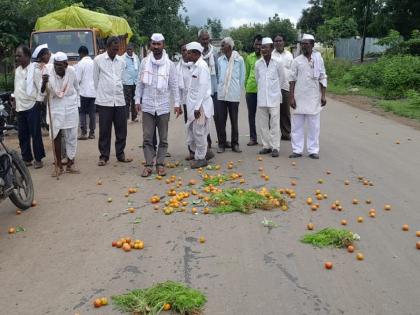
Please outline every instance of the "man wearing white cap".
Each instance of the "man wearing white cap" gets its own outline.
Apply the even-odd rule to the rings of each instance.
[[[126,145],[127,131],[126,105],[123,92],[122,76],[125,67],[125,63],[123,59],[117,55],[119,48],[120,39],[114,36],[108,38],[105,52],[95,57],[94,62],[94,66],[93,77],[96,90],[96,96],[95,103],[99,116],[99,133],[98,146],[100,154],[98,166],[102,166],[106,165],[110,157],[112,126],[114,126],[115,138],[115,153],[118,161],[124,163],[130,163],[132,159],[125,156],[124,150]]]
[[[40,92],[41,88],[40,86],[41,82],[40,80],[36,86],[33,78],[29,79],[30,68],[34,65],[30,63],[31,57],[30,50],[27,46],[21,45],[16,49],[15,57],[17,66],[15,71],[14,88],[14,96],[17,115],[18,131],[18,135],[22,158],[27,166],[34,164],[34,168],[43,168],[42,160],[45,156],[41,130],[41,115],[40,104],[37,100],[37,96]]]
[[[326,99],[325,94],[327,83],[327,77],[322,57],[320,53],[313,50],[315,40],[313,36],[308,34],[304,34],[301,41],[301,46],[303,54],[295,58],[292,65],[290,84],[290,105],[292,108],[292,145],[293,153],[288,157],[293,158],[297,158],[302,156],[304,148],[304,144],[305,134],[304,136],[305,122],[307,125],[307,150],[311,159],[319,159],[320,114],[322,107],[326,105]]]
[[[41,111],[41,127],[48,130],[48,125],[46,122],[46,107],[44,101],[44,96],[41,92],[42,75],[46,73],[46,67],[48,64],[52,64],[53,60],[53,56],[50,51],[47,44],[41,44],[35,48],[32,54],[33,66],[33,74],[30,71],[29,76],[30,79],[33,75],[34,84],[34,87],[36,87],[37,93],[37,101],[40,107]]]
[[[207,158],[212,158],[207,151],[208,147],[207,137],[209,133],[209,127],[210,121],[214,113],[213,102],[211,96],[211,77],[209,68],[202,57],[203,48],[199,42],[191,42],[186,47],[188,54],[188,58],[193,64],[191,70],[191,77],[187,94],[186,105],[188,114],[186,127],[187,129],[187,141],[189,149],[194,153],[194,160],[191,161],[191,169],[207,166]]]
[[[273,42],[271,38],[266,37],[262,39],[261,53],[263,58],[259,59],[255,66],[255,76],[258,87],[257,98],[257,120],[259,127],[263,149],[258,153],[263,154],[270,154],[274,157],[278,157],[280,148],[280,104],[282,100],[282,96],[281,89],[284,85],[284,81],[287,80],[284,72],[284,68],[282,64],[278,59],[272,58]]]
[[[147,177],[151,175],[155,156],[156,156],[156,166],[157,174],[161,176],[166,175],[165,164],[165,158],[168,146],[168,127],[170,112],[170,95],[173,99],[177,117],[182,114],[182,110],[179,106],[179,95],[177,79],[177,72],[175,66],[166,53],[164,49],[165,45],[163,34],[156,33],[151,36],[151,48],[152,52],[142,60],[139,71],[139,76],[136,87],[135,102],[138,111],[142,111],[143,140],[144,154],[146,163],[141,175],[143,177]],[[153,141],[156,128],[158,129],[159,142],[157,153]]]
[[[68,59],[66,54],[62,52],[57,52],[54,56],[54,61],[53,66],[47,66],[47,74],[43,74],[43,83],[41,89],[44,93],[48,87],[49,102],[51,113],[51,134],[54,141],[54,149],[59,174],[53,173],[53,176],[63,173],[63,166],[61,160],[61,140],[62,134],[64,134],[67,158],[66,172],[75,174],[80,172],[74,167],[77,148],[78,118],[78,106],[80,101],[79,96],[79,86],[76,75],[76,71],[72,66],[68,66]]]

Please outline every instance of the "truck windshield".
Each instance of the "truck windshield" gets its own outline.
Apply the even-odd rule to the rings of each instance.
[[[52,53],[55,53],[59,51],[65,52],[70,59],[77,59],[79,55],[78,54],[78,50],[80,46],[85,46],[88,48],[90,56],[94,56],[93,41],[93,36],[91,31],[52,31],[46,32],[34,33],[32,37],[31,46],[33,51],[38,45],[47,43],[49,48]]]

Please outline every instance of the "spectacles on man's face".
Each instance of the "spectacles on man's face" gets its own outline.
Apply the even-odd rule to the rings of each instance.
[[[281,39],[276,39],[278,40],[274,40],[274,42],[283,42],[283,40]]]

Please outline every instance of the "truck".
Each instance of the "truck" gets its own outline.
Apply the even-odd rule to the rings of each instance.
[[[32,51],[40,44],[47,44],[52,53],[59,51],[66,53],[71,63],[77,62],[79,58],[78,51],[79,47],[83,45],[87,47],[92,58],[104,51],[106,47],[106,39],[111,36],[116,36],[120,38],[119,54],[122,55],[125,51],[128,43],[133,34],[128,22],[123,18],[92,11],[73,5],[51,13],[39,18],[36,23],[30,39],[30,47]]]

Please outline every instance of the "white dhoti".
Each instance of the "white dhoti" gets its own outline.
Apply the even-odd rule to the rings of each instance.
[[[274,107],[257,107],[257,123],[262,143],[264,149],[280,150],[280,106]]]
[[[79,128],[75,127],[73,128],[61,129],[64,135],[65,142],[66,148],[66,154],[69,159],[72,160],[74,159],[77,151],[77,141],[78,129]]]
[[[292,149],[294,153],[302,154],[304,150],[305,132],[305,121],[307,126],[307,139],[306,137],[307,150],[309,154],[319,154],[319,145],[320,123],[320,113],[312,115],[308,114],[292,114],[291,125],[291,137]]]
[[[197,119],[192,121],[188,121],[186,126],[187,130],[187,143],[191,151],[195,152],[194,159],[197,160],[202,160],[206,157],[208,142],[207,144],[207,137],[209,133],[210,123],[210,119],[206,117],[204,119],[204,123],[200,124]]]

